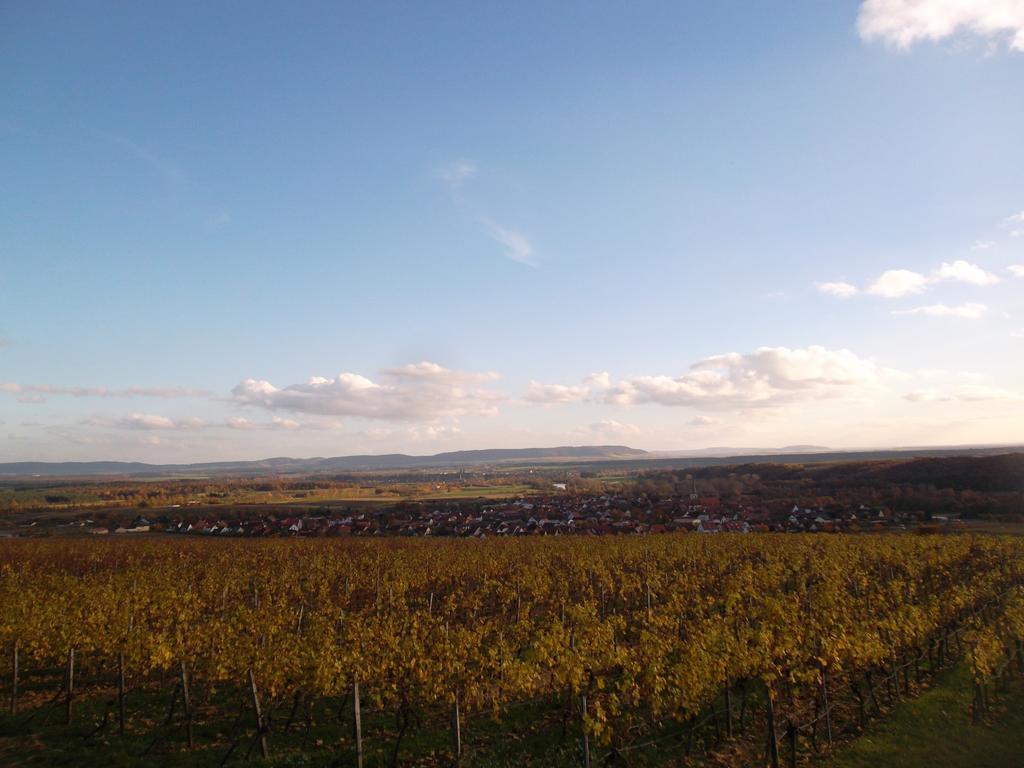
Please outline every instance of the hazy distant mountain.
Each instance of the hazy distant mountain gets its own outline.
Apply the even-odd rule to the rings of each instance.
[[[757,463],[786,464],[890,460],[903,460],[916,457],[977,456],[1001,454],[1024,450],[1021,446],[999,445],[899,448],[849,451],[834,450],[814,445],[795,445],[772,449],[720,447],[688,451],[652,452],[621,446],[568,446],[547,448],[465,450],[424,456],[400,454],[302,458],[277,457],[254,461],[216,462],[168,465],[108,461],[90,462],[21,462],[0,464],[0,477],[22,476],[68,477],[77,476],[182,476],[300,474],[323,472],[395,471],[432,468],[449,469],[469,466],[500,465],[507,468],[559,464],[576,469],[614,468],[628,471],[641,470],[693,468]]]
[[[255,461],[217,462],[186,464],[148,464],[136,462],[101,461],[97,462],[26,462],[0,463],[0,475],[32,476],[143,475],[290,473],[329,471],[363,471],[488,464],[505,462],[637,459],[649,456],[649,452],[624,446],[568,446],[547,448],[465,450],[425,456],[415,456],[403,454],[363,455],[301,459],[278,457]]]
[[[828,452],[833,450],[827,447],[815,445],[791,445],[780,448],[722,446],[699,449],[675,451],[660,451],[653,454],[659,457],[676,457],[680,458],[695,457],[724,457],[754,455],[768,455],[798,453],[809,453]]]

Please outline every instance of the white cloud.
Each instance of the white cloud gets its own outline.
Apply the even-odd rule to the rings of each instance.
[[[846,282],[826,282],[818,285],[817,287],[820,292],[842,299],[849,298],[857,294],[859,291],[856,286]]]
[[[506,258],[516,262],[535,267],[538,265],[534,255],[534,249],[528,237],[519,231],[503,227],[491,219],[484,217],[480,221],[490,236],[497,242],[504,247]]]
[[[1006,269],[1015,277],[1020,278],[1024,278],[1024,265],[1011,265]]]
[[[1011,338],[1018,339],[1024,339],[1024,328],[1021,328],[1010,333]]]
[[[958,306],[951,306],[943,304],[935,304],[922,306],[906,310],[895,310],[892,314],[901,315],[922,315],[936,317],[954,317],[966,319],[979,319],[989,310],[986,305],[974,303],[966,303]]]
[[[590,395],[590,388],[586,386],[576,386],[556,384],[545,384],[535,381],[530,381],[524,400],[534,403],[547,404],[561,404],[584,401]]]
[[[907,295],[920,293],[925,290],[929,281],[925,275],[905,269],[897,269],[883,272],[868,289],[870,293],[888,298],[897,298]]]
[[[922,41],[938,41],[960,34],[977,36],[994,42],[1006,40],[1011,48],[1024,52],[1024,4],[1019,0],[865,0],[861,6],[857,22],[858,33],[866,41],[880,40],[903,51]]]
[[[435,174],[438,179],[452,187],[457,189],[470,180],[476,177],[478,173],[478,167],[471,160],[461,159],[452,162],[436,170]]]
[[[611,378],[608,372],[594,372],[585,377],[581,385],[546,384],[532,380],[529,383],[526,394],[522,397],[524,401],[541,404],[562,404],[586,401],[596,392],[607,390],[611,385]]]
[[[962,259],[944,263],[927,275],[906,269],[894,269],[883,272],[867,289],[867,293],[888,298],[895,298],[922,293],[928,289],[930,285],[941,282],[957,282],[980,286],[990,286],[1001,282],[1001,278],[978,265]],[[860,291],[855,285],[845,282],[825,282],[817,285],[820,292],[844,299],[857,295]]]
[[[978,240],[973,243],[970,250],[975,251],[988,250],[995,247],[996,243],[990,240]]]
[[[773,405],[832,398],[861,399],[877,390],[886,371],[847,350],[829,350],[817,345],[801,349],[763,347],[750,354],[731,353],[707,358],[692,365],[690,372],[681,376],[636,376],[620,382],[605,392],[605,402],[623,405],[654,403],[670,406],[732,407]]]
[[[987,286],[997,284],[1002,280],[996,275],[987,271],[975,264],[962,260],[957,260],[951,263],[943,263],[933,274],[933,279],[937,281],[955,281],[980,286]]]
[[[314,377],[304,384],[295,384],[280,388],[265,380],[247,379],[236,386],[232,391],[234,401],[243,405],[301,413],[405,421],[430,421],[445,417],[468,415],[494,415],[503,396],[493,391],[482,388],[479,384],[496,378],[496,374],[450,370],[428,361],[381,372],[384,382],[376,382],[356,373],[342,373],[333,378]]]

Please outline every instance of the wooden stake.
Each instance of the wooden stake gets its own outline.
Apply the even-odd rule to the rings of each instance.
[[[461,729],[459,702],[458,694],[456,693],[452,707],[451,716],[451,721],[454,761],[454,765],[458,766],[461,761],[462,750]]]
[[[12,652],[12,690],[10,704],[10,714],[14,715],[16,712],[18,688],[19,664],[19,641],[15,639]]]
[[[117,694],[118,710],[118,732],[120,736],[124,736],[125,722],[125,686],[124,655],[123,651],[118,653],[118,690]]]
[[[356,768],[363,768],[363,752],[362,741],[361,718],[360,695],[358,677],[353,680],[354,736],[356,751]]]
[[[733,729],[732,697],[731,694],[731,681],[727,681],[725,692],[726,724],[726,731],[728,739],[732,739],[734,734]]]
[[[190,750],[194,747],[192,722],[192,712],[190,700],[188,677],[186,666],[183,660],[180,663],[180,673],[184,713],[186,724],[187,743]]]
[[[828,694],[828,672],[827,667],[823,667],[822,672],[821,684],[822,688],[822,700],[824,708],[824,712],[828,744],[831,746],[833,741],[830,708]]]
[[[768,752],[771,764],[771,768],[779,768],[779,759],[775,720],[774,701],[774,694],[770,687],[767,692],[767,708]]]
[[[254,708],[256,721],[258,738],[260,746],[261,755],[264,759],[268,757],[268,752],[263,718],[254,675],[253,670],[249,669],[248,673],[252,699]]]
[[[590,760],[589,737],[586,727],[585,719],[587,711],[587,698],[585,693],[580,695],[580,707],[582,730],[582,738],[581,742],[582,752],[582,764],[583,768],[590,768],[591,763]]]
[[[70,725],[72,718],[72,705],[74,689],[74,649],[69,649],[67,657],[66,676],[66,713],[65,724]]]

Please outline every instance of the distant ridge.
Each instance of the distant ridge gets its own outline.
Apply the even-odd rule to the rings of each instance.
[[[387,471],[423,469],[456,469],[461,467],[499,465],[505,468],[525,468],[545,464],[556,464],[575,469],[612,468],[625,471],[693,468],[764,463],[773,464],[816,464],[859,461],[887,461],[929,457],[986,456],[1024,452],[1024,444],[934,447],[911,447],[865,450],[837,450],[811,445],[796,445],[773,449],[712,448],[687,451],[653,452],[617,445],[540,448],[466,450],[420,456],[397,454],[302,458],[276,457],[252,461],[235,461],[182,464],[149,464],[138,462],[97,461],[89,462],[26,462],[0,463],[0,477],[97,477],[240,476]]]
[[[465,450],[422,456],[399,454],[318,457],[302,459],[279,457],[253,461],[215,462],[184,464],[149,464],[137,462],[100,461],[86,462],[24,462],[0,463],[0,476],[49,476],[140,475],[286,473],[334,471],[360,471],[458,466],[534,460],[562,461],[581,460],[587,461],[640,459],[651,455],[646,451],[618,445],[598,446],[568,446],[545,448]]]

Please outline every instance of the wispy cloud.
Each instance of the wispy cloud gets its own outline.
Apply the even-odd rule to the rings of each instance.
[[[602,438],[612,438],[617,439],[639,435],[642,431],[637,425],[627,422],[623,422],[613,419],[604,419],[589,424],[586,428],[578,431],[585,434],[598,436]]]
[[[986,305],[974,303],[967,303],[955,306],[940,304],[925,305],[910,309],[892,311],[896,315],[922,315],[936,317],[951,317],[976,320],[984,316],[988,309]]]
[[[449,186],[455,189],[461,188],[466,183],[476,177],[478,173],[478,167],[474,162],[464,159],[460,159],[438,168],[435,172],[435,177]]]
[[[12,382],[0,383],[0,392],[19,394],[23,393],[45,396],[56,396],[118,398],[148,397],[165,399],[184,398],[208,398],[213,395],[206,390],[178,387],[146,387],[136,386],[120,389],[112,389],[104,387],[76,386],[65,386],[41,384],[23,384]]]
[[[549,405],[579,402],[587,399],[590,393],[590,387],[582,386],[555,384],[545,384],[535,381],[530,381],[526,394],[523,399],[529,402]]]
[[[1024,51],[1024,4],[1017,0],[865,0],[860,8],[857,24],[859,35],[866,41],[878,40],[902,50],[907,50],[917,43],[927,41],[936,42],[958,35],[974,36],[993,43],[1006,42],[1013,50]]]
[[[817,287],[820,292],[842,299],[849,298],[858,294],[860,290],[855,286],[846,282],[838,281],[840,282],[832,282],[820,283]]]
[[[122,149],[150,168],[156,174],[168,182],[180,182],[185,180],[185,174],[177,165],[138,143],[121,135],[96,129],[95,134]]]
[[[538,265],[533,244],[528,236],[524,232],[499,224],[494,218],[483,211],[460,191],[471,180],[477,177],[481,171],[475,162],[465,159],[460,159],[451,162],[435,170],[434,174],[452,193],[456,201],[476,212],[475,217],[486,233],[496,242],[502,246],[505,257],[510,260],[533,267]]]
[[[241,417],[232,417],[226,420],[222,426],[237,430],[278,430],[293,431],[311,428],[318,428],[323,425],[313,425],[290,419],[274,416],[270,422],[257,422]]]
[[[690,426],[700,427],[711,426],[720,423],[719,420],[705,415],[699,415],[688,422]]]
[[[1014,277],[1019,278],[1024,278],[1024,264],[1020,265],[1011,265],[1006,268]]]
[[[481,222],[488,234],[505,249],[505,256],[510,260],[533,267],[538,266],[533,246],[528,237],[522,232],[504,227],[487,217],[482,217]]]
[[[947,391],[932,389],[915,390],[904,395],[904,399],[911,402],[922,403],[958,401],[963,402],[984,402],[993,401],[1018,402],[1024,399],[1024,395],[1001,388],[980,384],[959,386]]]
[[[144,413],[132,413],[125,416],[116,418],[100,417],[93,417],[85,420],[81,423],[86,426],[149,431],[156,430],[176,430],[199,429],[208,426],[207,422],[199,418],[176,419],[161,415]]]
[[[150,413],[133,413],[120,417],[94,416],[78,422],[81,426],[123,430],[150,431],[188,431],[218,429],[240,430],[245,431],[265,430],[276,431],[280,430],[289,431],[332,428],[339,426],[337,423],[303,422],[274,415],[270,421],[255,421],[240,417],[231,417],[224,420],[210,421],[196,417],[176,418]]]
[[[1024,236],[1024,210],[1008,217],[1003,220],[1002,225],[1005,229],[1010,229],[1009,233],[1011,237],[1019,237]]]

